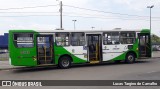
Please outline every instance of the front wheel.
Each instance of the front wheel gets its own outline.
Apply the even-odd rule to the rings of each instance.
[[[62,56],[59,61],[58,65],[60,68],[65,69],[69,68],[71,65],[71,58],[67,56]]]
[[[127,63],[131,63],[130,64],[135,62],[135,55],[132,53],[128,53],[130,54],[127,54],[125,62]]]

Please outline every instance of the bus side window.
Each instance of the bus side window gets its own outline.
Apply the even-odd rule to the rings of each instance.
[[[18,33],[16,34],[14,34],[14,43],[16,47],[21,48],[27,48],[35,46],[34,45],[33,38],[33,34],[25,33],[27,34]]]
[[[69,39],[70,41],[69,37],[69,33],[62,32],[58,32],[57,34],[56,32],[56,45],[59,46],[69,46],[70,44]]]
[[[121,32],[120,34],[121,36],[120,40],[122,45],[123,44],[133,44],[135,41],[135,32],[129,32],[125,31],[127,32]]]
[[[104,37],[103,41],[104,45],[108,45],[117,44],[121,43],[119,41],[119,32],[106,32],[108,33],[104,33],[103,37],[104,35]]]
[[[76,32],[77,33],[73,32],[71,35],[71,45],[74,46],[84,46],[85,44],[85,40],[84,33]]]

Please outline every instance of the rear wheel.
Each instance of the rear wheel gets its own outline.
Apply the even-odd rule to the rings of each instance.
[[[67,56],[62,56],[59,61],[58,66],[63,69],[69,68],[71,65],[71,58]]]
[[[130,54],[127,54],[125,62],[128,63],[134,63],[135,61],[135,55],[132,53],[128,53]]]

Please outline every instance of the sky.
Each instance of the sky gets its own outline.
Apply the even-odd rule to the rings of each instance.
[[[130,29],[150,29],[149,8],[146,7],[148,6],[154,5],[154,8],[152,8],[152,33],[156,34],[156,35],[160,36],[160,1],[158,0],[61,0],[63,3],[63,26],[64,30],[74,30],[74,22],[71,20],[77,20],[75,23],[75,30],[92,30],[91,26],[95,28],[92,29],[99,30],[111,30],[115,28]],[[60,21],[59,4],[60,0],[0,0],[1,1],[0,6],[0,35],[6,33],[10,30],[16,29],[21,30],[21,29],[30,30],[53,30],[59,28],[60,28]]]

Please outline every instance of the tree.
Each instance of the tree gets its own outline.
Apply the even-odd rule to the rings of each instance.
[[[151,37],[151,41],[154,42],[160,42],[160,37],[154,34],[152,34]]]

